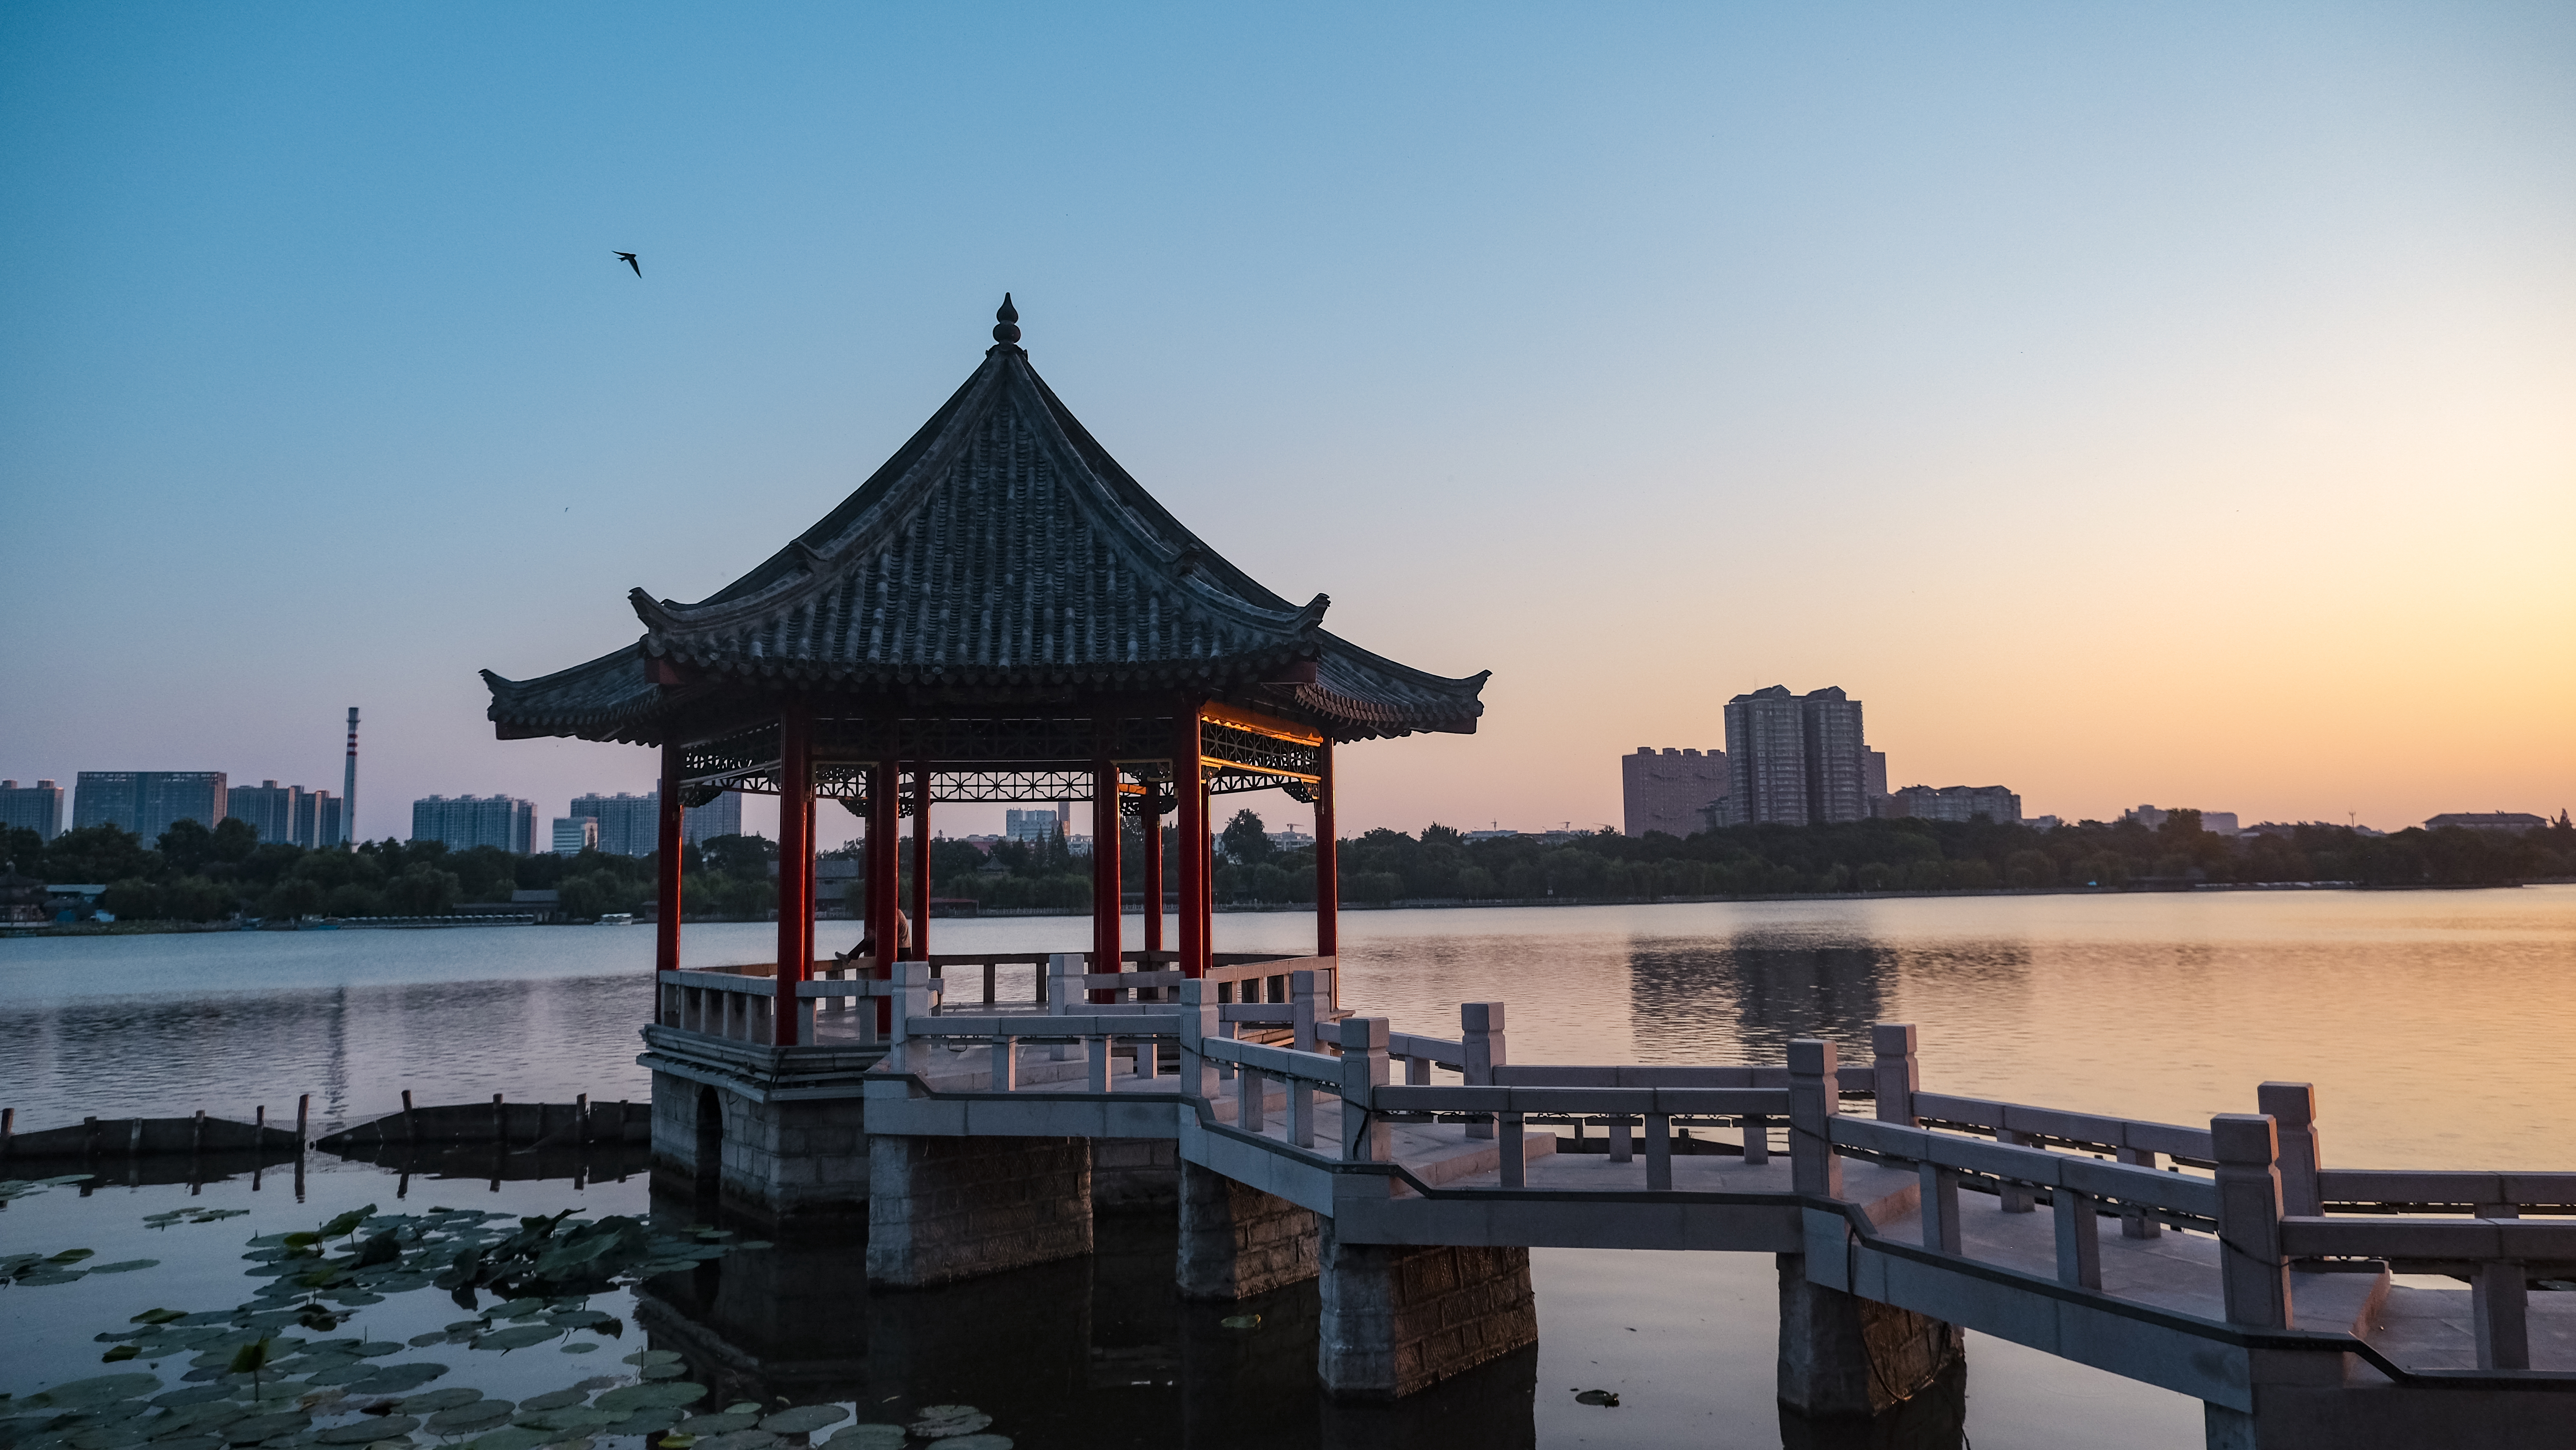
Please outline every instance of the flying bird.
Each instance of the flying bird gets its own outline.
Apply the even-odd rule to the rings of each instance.
[[[640,279],[640,265],[636,254],[628,252],[614,252],[615,256],[630,266],[634,271],[636,276]]]

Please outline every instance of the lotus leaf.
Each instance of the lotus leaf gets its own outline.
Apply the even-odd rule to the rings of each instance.
[[[508,1351],[533,1345],[557,1338],[564,1332],[550,1325],[539,1324],[512,1327],[477,1337],[472,1343],[472,1348]]]
[[[626,1411],[687,1405],[705,1397],[709,1392],[706,1386],[694,1383],[665,1381],[612,1389],[601,1395],[596,1402],[597,1407],[613,1411]]]
[[[36,1271],[21,1273],[15,1277],[14,1282],[21,1287],[49,1286],[73,1282],[87,1276],[79,1271]]]
[[[101,1356],[101,1363],[114,1363],[132,1360],[140,1357],[141,1351],[136,1345],[128,1343],[115,1346]]]
[[[992,1423],[992,1417],[970,1406],[958,1405],[929,1406],[918,1412],[918,1418],[907,1428],[912,1435],[926,1439],[936,1439],[967,1435],[983,1429]]]
[[[512,1402],[505,1400],[483,1400],[432,1413],[425,1422],[432,1433],[443,1435],[461,1432],[470,1432],[499,1423],[513,1412]]]
[[[863,1423],[842,1428],[831,1436],[825,1444],[840,1447],[844,1450],[899,1450],[907,1436],[904,1426],[879,1423]]]
[[[759,1428],[781,1435],[804,1435],[835,1425],[851,1417],[851,1411],[832,1405],[791,1408],[760,1420]]]
[[[232,1423],[225,1428],[225,1438],[233,1444],[250,1444],[301,1432],[311,1423],[309,1414],[299,1409],[258,1414]]]
[[[573,1389],[563,1389],[533,1396],[520,1401],[520,1409],[532,1411],[547,1411],[565,1408],[582,1403],[587,1397],[584,1392]]]
[[[755,1427],[760,1419],[756,1412],[729,1410],[721,1413],[693,1416],[683,1423],[682,1428],[692,1435],[706,1437]]]
[[[490,1316],[497,1319],[510,1320],[528,1317],[543,1312],[546,1307],[546,1300],[535,1298],[516,1298],[503,1303],[489,1311]]]
[[[362,1417],[358,1422],[317,1431],[312,1437],[315,1443],[330,1445],[363,1445],[379,1440],[400,1438],[419,1426],[421,1421],[416,1417],[396,1415],[382,1418]]]
[[[639,1377],[648,1381],[675,1379],[689,1372],[684,1364],[663,1364],[643,1367]]]
[[[780,1437],[774,1433],[757,1429],[742,1429],[700,1439],[695,1450],[760,1450],[778,1444]]]
[[[225,1386],[200,1386],[170,1392],[154,1398],[151,1403],[159,1406],[175,1408],[232,1398],[232,1392]]]
[[[159,1388],[161,1382],[157,1376],[138,1372],[127,1372],[67,1382],[19,1401],[22,1408],[89,1408],[139,1396]]]
[[[132,1317],[128,1322],[155,1326],[168,1324],[190,1317],[183,1312],[162,1308],[156,1308]]]
[[[584,1341],[563,1344],[559,1347],[560,1352],[568,1354],[582,1354],[596,1351],[599,1347],[596,1342]]]
[[[129,1272],[158,1266],[160,1261],[155,1259],[137,1259],[90,1267],[88,1272],[94,1274],[107,1274]]]
[[[677,1351],[650,1349],[646,1349],[624,1357],[622,1362],[644,1366],[679,1363],[683,1357]]]
[[[406,1394],[424,1384],[447,1373],[448,1366],[426,1363],[407,1363],[382,1367],[377,1372],[350,1385],[350,1393],[376,1396]]]
[[[556,1438],[557,1432],[512,1425],[492,1431],[470,1442],[468,1450],[531,1450]]]
[[[394,1407],[399,1414],[424,1415],[478,1402],[483,1398],[481,1391],[470,1387],[453,1387],[419,1393],[402,1400]]]

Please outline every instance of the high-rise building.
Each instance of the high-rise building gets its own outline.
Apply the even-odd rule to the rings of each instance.
[[[74,797],[74,828],[113,823],[151,843],[180,819],[192,819],[210,828],[225,818],[228,792],[225,772],[178,772],[80,771]]]
[[[636,795],[622,792],[612,796],[592,794],[572,798],[567,815],[572,818],[591,817],[598,823],[596,849],[604,853],[628,856],[647,856],[657,849],[659,832],[659,789],[654,794]]]
[[[1008,839],[1031,844],[1038,844],[1067,833],[1070,815],[1070,803],[1060,802],[1048,810],[1007,810],[1004,836]]]
[[[234,786],[227,791],[227,817],[246,821],[256,832],[262,842],[293,842],[299,800],[305,794],[301,786],[281,785],[271,778],[256,786]]]
[[[684,844],[699,845],[716,837],[741,835],[742,829],[741,812],[743,800],[739,791],[725,791],[707,804],[684,808],[682,826]]]
[[[1877,750],[1871,750],[1866,753],[1865,773],[1865,790],[1872,797],[1884,796],[1889,793],[1886,752]]]
[[[496,794],[488,797],[465,796],[450,798],[437,795],[414,801],[411,841],[441,841],[453,852],[489,845],[513,854],[531,854],[535,808],[531,802]]]
[[[1731,791],[1725,752],[1710,750],[1641,747],[1621,759],[1625,834],[1633,837],[1660,830],[1680,838],[1707,828],[1709,807]]]
[[[16,779],[0,780],[0,826],[32,830],[49,842],[63,830],[63,791],[53,779],[40,779],[32,786],[22,786]]]
[[[300,791],[294,803],[294,815],[291,827],[292,844],[311,849],[336,847],[342,844],[340,800],[327,790]]]
[[[576,855],[586,849],[599,848],[601,831],[599,819],[589,816],[576,816],[567,818],[554,818],[551,823],[551,852],[557,855]]]
[[[2016,824],[2022,820],[2019,795],[2002,786],[1973,787],[1965,786],[1935,788],[1916,784],[1881,797],[1878,814],[1888,818],[1909,818],[1965,822],[1982,817],[1998,824]]]
[[[1784,686],[1773,686],[1735,697],[1725,706],[1726,754],[1732,789],[1712,818],[1723,824],[1765,823],[1824,824],[1867,819],[1872,765],[1863,727],[1862,704],[1835,686],[1794,697]]]

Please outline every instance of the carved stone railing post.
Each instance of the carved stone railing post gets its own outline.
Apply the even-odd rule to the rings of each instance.
[[[1201,1051],[1202,1042],[1219,1038],[1219,1011],[1211,985],[1201,979],[1188,979],[1179,984],[1181,1009],[1178,1018],[1181,1092],[1211,1105],[1219,1092],[1217,1068]]]
[[[2278,1151],[2277,1168],[2281,1181],[2283,1213],[2290,1216],[2315,1217],[2323,1212],[2318,1172],[2321,1165],[2315,1118],[2314,1089],[2309,1083],[2267,1082],[2258,1086],[2258,1111],[2275,1119]]]
[[[1504,1004],[1500,1002],[1468,1002],[1461,1005],[1464,1084],[1471,1086],[1491,1086],[1494,1082],[1493,1068],[1507,1061]],[[1466,1136],[1472,1139],[1492,1139],[1497,1133],[1492,1116],[1480,1116],[1467,1123]]]
[[[2290,1325],[2291,1304],[2288,1268],[2281,1247],[2282,1188],[2277,1166],[2277,1141],[2274,1120],[2264,1115],[2228,1114],[2211,1119],[2219,1200],[2218,1218],[2223,1299],[2228,1322],[2279,1329]]]
[[[1371,1111],[1374,1088],[1388,1083],[1390,1026],[1388,1019],[1355,1017],[1342,1020],[1337,1026],[1342,1055],[1341,1157],[1347,1161],[1389,1162],[1388,1126]]]
[[[1291,974],[1291,993],[1293,1036],[1292,1045],[1295,1050],[1310,1052],[1319,1050],[1317,1027],[1319,1011],[1323,1009],[1323,997],[1318,972],[1310,969],[1301,969]]]
[[[1912,1024],[1879,1023],[1872,1030],[1875,1109],[1876,1120],[1912,1126],[1920,1126],[1913,1108],[1913,1096],[1919,1085],[1919,1062],[1917,1056],[1917,1028]]]
[[[1787,1043],[1793,1191],[1800,1193],[1839,1198],[1843,1190],[1841,1162],[1830,1139],[1832,1119],[1838,1112],[1838,1053],[1835,1043],[1801,1038]]]

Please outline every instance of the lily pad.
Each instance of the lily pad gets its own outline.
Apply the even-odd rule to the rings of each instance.
[[[852,1412],[835,1405],[822,1405],[792,1408],[769,1416],[759,1422],[759,1429],[782,1435],[804,1435],[835,1425],[851,1417]]]
[[[426,1415],[478,1402],[483,1399],[482,1391],[469,1387],[453,1387],[418,1393],[402,1400],[394,1407],[399,1414]]]
[[[681,1427],[688,1433],[700,1437],[708,1437],[753,1428],[758,1424],[759,1417],[756,1412],[728,1411],[721,1413],[690,1417]]]
[[[918,1412],[918,1417],[908,1428],[910,1434],[923,1439],[940,1439],[967,1435],[984,1429],[992,1423],[992,1417],[969,1405],[938,1405],[925,1408]]]
[[[590,1353],[597,1350],[600,1346],[594,1341],[584,1341],[563,1344],[559,1348],[561,1353],[574,1354]]]
[[[742,1429],[700,1439],[695,1450],[762,1450],[780,1443],[780,1437],[772,1432],[756,1429]]]
[[[382,1418],[366,1417],[355,1423],[322,1430],[313,1434],[314,1443],[328,1445],[364,1445],[380,1440],[399,1439],[420,1425],[421,1421],[416,1417],[396,1415]]]
[[[155,1267],[161,1262],[156,1259],[137,1259],[108,1264],[91,1266],[86,1272],[93,1274],[108,1274],[128,1272]]]
[[[380,1367],[374,1373],[350,1386],[351,1393],[375,1396],[406,1394],[422,1385],[447,1373],[448,1366],[429,1363],[406,1363]]]
[[[1589,1389],[1578,1392],[1575,1396],[1577,1403],[1605,1407],[1618,1407],[1621,1402],[1618,1393],[1600,1389]]]
[[[519,1402],[521,1410],[544,1411],[566,1408],[580,1404],[588,1397],[585,1392],[575,1389],[564,1389],[531,1396]]]
[[[516,1326],[482,1335],[472,1341],[472,1348],[479,1350],[497,1350],[505,1352],[545,1342],[559,1337],[565,1332],[551,1325],[537,1324]]]
[[[147,1373],[129,1372],[101,1376],[67,1382],[19,1401],[19,1407],[37,1409],[68,1408],[88,1408],[138,1396],[160,1388],[160,1377]]]
[[[12,1282],[22,1287],[33,1287],[66,1284],[86,1277],[85,1273],[78,1271],[38,1270],[19,1274]]]
[[[470,1442],[467,1450],[530,1450],[560,1437],[559,1432],[511,1425],[487,1433]]]
[[[509,1400],[485,1399],[441,1410],[430,1415],[425,1423],[433,1434],[443,1435],[473,1431],[496,1425],[513,1414],[514,1404]]]
[[[642,1366],[679,1363],[683,1358],[677,1351],[647,1349],[622,1357],[622,1362]]]
[[[908,1436],[904,1426],[880,1423],[862,1423],[839,1429],[826,1441],[826,1445],[839,1446],[843,1450],[899,1450]]]
[[[301,1432],[309,1425],[311,1416],[306,1412],[298,1409],[263,1413],[234,1421],[224,1429],[225,1438],[233,1444],[253,1444],[282,1436]]]
[[[704,1398],[709,1392],[706,1386],[694,1383],[665,1381],[612,1389],[600,1395],[595,1404],[600,1409],[623,1412],[645,1409],[684,1406]]]
[[[647,1381],[676,1379],[689,1372],[684,1364],[671,1363],[643,1366],[639,1376]]]

